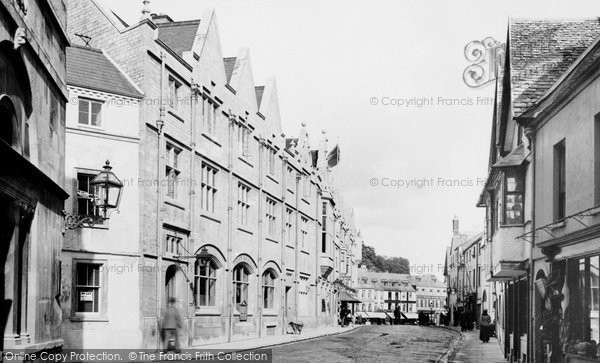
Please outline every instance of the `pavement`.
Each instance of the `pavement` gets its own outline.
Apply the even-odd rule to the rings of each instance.
[[[287,334],[283,335],[267,336],[245,340],[239,340],[227,343],[222,343],[205,345],[189,348],[194,349],[228,351],[237,351],[252,350],[286,344],[300,342],[317,338],[344,333],[354,330],[357,326],[351,327],[353,326],[343,327],[338,326],[334,327],[328,327],[315,330],[303,330],[300,335]]]
[[[445,358],[440,361],[458,363],[477,363],[481,362],[492,363],[504,363],[508,361],[503,356],[501,348],[496,338],[491,337],[489,343],[482,343],[479,339],[479,330],[472,330],[474,331],[460,332],[462,337],[448,353]],[[459,332],[459,329],[449,328]]]

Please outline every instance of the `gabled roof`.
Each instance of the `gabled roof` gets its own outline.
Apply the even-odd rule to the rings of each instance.
[[[227,80],[228,84],[231,79],[233,72],[237,59],[236,57],[228,57],[223,59]]]
[[[101,50],[78,46],[66,47],[66,80],[68,85],[119,95],[135,98],[143,98],[143,95],[135,86]]]
[[[182,56],[184,52],[192,50],[195,38],[200,24],[200,19],[196,20],[175,22],[168,22],[156,24],[158,31],[158,38],[168,46],[173,51],[180,56]]]
[[[512,19],[509,25],[510,73],[512,97],[514,116],[518,116],[534,104],[563,74],[578,57],[600,34],[600,23],[597,17],[590,19],[568,20],[548,20]]]

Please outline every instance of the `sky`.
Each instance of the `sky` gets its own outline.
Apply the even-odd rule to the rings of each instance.
[[[318,145],[322,130],[326,131],[330,146],[339,143],[342,158],[334,173],[345,202],[354,208],[357,228],[361,231],[367,245],[373,246],[378,254],[409,258],[412,274],[427,273],[442,274],[446,247],[452,237],[452,218],[457,215],[462,231],[482,232],[484,221],[484,210],[475,206],[487,173],[493,99],[493,85],[470,89],[463,81],[463,70],[471,64],[465,57],[464,49],[469,42],[490,37],[505,42],[508,18],[575,18],[600,16],[600,1],[467,1],[395,0],[385,1],[327,0],[151,0],[151,12],[168,14],[175,20],[200,19],[205,8],[215,8],[224,57],[236,56],[240,47],[249,47],[257,86],[272,76],[276,78],[284,133],[297,136],[303,121],[307,123],[314,148]],[[140,19],[142,0],[101,0],[103,4],[131,24]]]

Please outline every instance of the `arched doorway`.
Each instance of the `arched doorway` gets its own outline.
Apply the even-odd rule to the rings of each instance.
[[[178,269],[176,265],[172,265],[167,268],[165,275],[165,305],[172,299],[177,299],[177,275]]]

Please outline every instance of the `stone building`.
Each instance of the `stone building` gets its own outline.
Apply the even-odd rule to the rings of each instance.
[[[2,274],[0,320],[4,335],[1,349],[27,349],[31,352],[58,350],[62,345],[60,330],[60,251],[63,227],[63,205],[68,193],[63,189],[64,179],[65,105],[68,95],[65,80],[65,49],[69,43],[66,31],[66,7],[62,0],[34,1],[1,0],[0,8],[0,155],[3,165],[0,175],[0,270]]]
[[[197,20],[175,21],[165,14],[151,14],[148,1],[144,1],[141,21],[129,25],[93,0],[69,0],[69,36],[80,44],[75,34],[83,35],[91,47],[102,49],[140,89],[144,96],[140,104],[139,137],[139,214],[131,220],[139,220],[139,244],[137,254],[141,267],[138,286],[141,339],[142,347],[155,348],[159,344],[158,319],[168,299],[176,299],[183,321],[182,344],[191,346],[285,333],[289,322],[302,322],[307,329],[337,324],[340,292],[348,286],[355,271],[360,237],[354,225],[352,213],[343,204],[328,171],[339,161],[339,153],[329,152],[325,134],[316,146],[311,145],[304,124],[296,135],[286,136],[282,133],[276,84],[272,79],[259,86],[254,84],[250,53],[244,48],[234,57],[222,57],[215,12],[209,9]]]
[[[484,233],[460,232],[458,217],[454,217],[452,222],[453,232],[450,245],[446,251],[446,258],[444,274],[446,281],[447,304],[449,317],[449,325],[459,325],[459,317],[463,312],[468,311],[472,313],[474,317],[480,316],[484,308],[490,311],[486,292],[485,297],[483,293],[489,285],[483,278],[485,267],[482,251],[485,245]]]
[[[411,276],[412,285],[415,286],[416,294],[416,305],[417,311],[433,311],[439,314],[445,311],[447,294],[446,296],[446,284],[434,275],[417,275],[415,276]]]
[[[507,359],[522,361],[563,361],[565,343],[573,339],[584,340],[597,339],[597,310],[576,296],[582,291],[575,281],[580,281],[590,294],[594,294],[596,236],[592,231],[597,222],[589,210],[594,207],[596,182],[595,175],[595,116],[598,111],[594,97],[593,72],[595,39],[600,35],[600,23],[595,19],[552,20],[510,19],[503,65],[497,74],[487,182],[477,205],[486,208],[487,235],[490,257],[490,279],[493,283],[498,339]],[[566,295],[562,302],[551,301],[546,305],[546,299],[554,300]]]
[[[576,52],[579,56],[562,74],[544,95],[541,88],[535,95],[540,97],[537,103],[517,116],[517,123],[523,129],[529,141],[527,145],[532,158],[532,172],[535,176],[532,191],[535,214],[532,222],[533,230],[519,239],[534,244],[532,276],[534,288],[530,307],[535,320],[530,332],[532,339],[531,354],[537,361],[553,357],[564,361],[591,361],[593,354],[575,348],[576,342],[592,344],[600,342],[600,298],[599,281],[600,253],[598,249],[600,241],[600,102],[597,96],[600,89],[600,67],[597,61],[600,55],[599,29],[596,21],[579,21],[573,29],[577,29],[577,42],[571,37],[574,32],[564,32],[559,38],[560,52]],[[550,47],[539,59],[528,59],[527,69],[514,70],[517,74],[531,68],[540,61],[552,60],[555,54]],[[525,57],[524,53],[517,49],[517,55]],[[570,24],[559,24],[563,30]]]
[[[86,47],[74,46],[67,48],[67,84],[69,92],[69,102],[66,108],[66,130],[65,187],[71,195],[64,206],[67,213],[79,216],[98,216],[102,212],[92,204],[94,191],[89,182],[99,173],[104,161],[109,160],[115,174],[124,185],[118,212],[111,213],[110,219],[92,224],[84,224],[78,228],[66,231],[62,249],[62,290],[60,299],[63,312],[62,335],[66,348],[106,349],[128,347],[140,347],[141,341],[139,306],[140,299],[139,276],[142,267],[139,255],[139,177],[138,170],[140,102],[143,96],[139,89],[103,51]]]
[[[364,264],[358,270],[358,278],[356,286],[358,293],[357,297],[362,302],[357,306],[357,310],[363,312],[393,312],[397,305],[408,319],[416,319],[417,305],[416,286],[414,286],[410,275],[394,273],[369,271]]]

